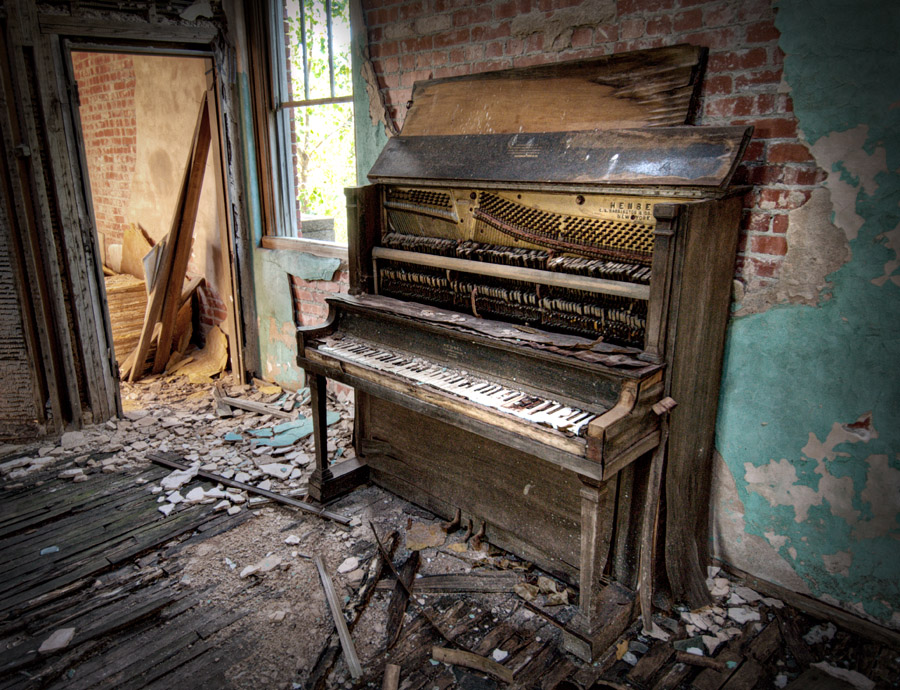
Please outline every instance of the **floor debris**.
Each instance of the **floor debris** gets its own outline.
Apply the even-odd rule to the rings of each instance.
[[[900,672],[899,651],[800,612],[713,567],[706,582],[714,603],[701,609],[655,610],[647,632],[637,619],[594,664],[584,664],[560,651],[562,630],[576,613],[577,590],[557,573],[545,573],[484,541],[478,550],[470,542],[483,525],[449,524],[374,486],[359,489],[326,508],[346,522],[324,520],[277,500],[303,501],[313,465],[309,436],[280,447],[260,444],[297,430],[309,418],[308,393],[239,385],[227,377],[219,383],[222,395],[265,405],[261,412],[235,409],[223,417],[212,386],[177,378],[149,377],[137,384],[122,384],[125,418],[34,443],[0,448],[0,564],[6,576],[0,587],[0,689],[41,687],[92,688],[190,687],[184,679],[201,679],[206,686],[238,689],[378,687],[392,677],[405,688],[505,687],[499,675],[433,658],[433,647],[473,655],[521,688],[697,688],[701,690],[783,687],[809,689],[896,687]],[[352,408],[330,398],[332,461],[352,457]],[[398,635],[388,623],[397,577],[415,553],[416,560]],[[344,618],[363,674],[354,682],[333,621]],[[332,618],[323,595],[317,568],[307,554],[318,554],[333,586],[339,616]],[[180,476],[153,464],[147,458],[162,453],[184,458]],[[289,421],[270,412],[287,408],[298,418]],[[569,599],[552,607],[553,596]],[[250,434],[268,428],[272,436]]]

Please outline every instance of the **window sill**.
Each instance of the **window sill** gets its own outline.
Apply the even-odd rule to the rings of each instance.
[[[331,242],[293,237],[271,236],[262,236],[261,246],[266,249],[287,250],[298,251],[321,257],[342,259],[345,263],[348,259],[348,246]]]

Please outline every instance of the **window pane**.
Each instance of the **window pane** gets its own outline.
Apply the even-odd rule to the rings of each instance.
[[[353,112],[353,103],[298,107],[292,111],[295,137],[294,161],[298,194],[298,207],[302,236],[311,236],[302,226],[306,217],[313,216],[334,218],[335,241],[343,243],[347,242],[345,187],[355,185],[356,181]]]
[[[324,0],[302,0],[305,19],[305,34],[307,51],[306,68],[309,74],[309,94],[307,98],[304,91],[303,34],[301,16],[301,0],[288,0],[285,24],[290,56],[288,67],[293,100],[327,98],[331,96],[328,51],[327,24]],[[351,95],[349,0],[332,0],[332,28],[335,96]]]

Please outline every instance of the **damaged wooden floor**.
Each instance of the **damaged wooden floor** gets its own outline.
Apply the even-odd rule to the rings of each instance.
[[[543,607],[543,594],[529,607],[512,589],[520,582],[536,583],[540,573],[505,553],[472,549],[461,532],[444,536],[434,516],[374,486],[359,489],[328,508],[354,520],[350,528],[271,503],[254,505],[230,516],[211,503],[182,506],[164,518],[154,488],[169,471],[146,463],[121,471],[100,471],[102,454],[94,452],[95,472],[81,456],[88,474],[76,481],[66,454],[21,482],[7,482],[0,497],[0,641],[0,688],[269,688],[380,687],[387,664],[400,666],[400,688],[580,688],[699,689],[898,687],[900,653],[765,598],[756,599],[735,581],[710,581],[729,593],[719,596],[719,606],[699,612],[672,611],[656,620],[669,635],[666,641],[642,637],[637,622],[594,664],[585,664],[561,651],[561,631],[541,610],[564,622],[575,612],[572,606]],[[320,555],[333,581],[363,667],[362,678],[351,679],[311,556]],[[385,542],[394,533],[394,566],[412,583],[413,601],[401,604],[389,566],[380,568],[374,532]],[[434,647],[466,651],[499,664],[503,673],[492,675],[434,659]],[[728,625],[732,636],[710,654],[698,657],[685,651]],[[70,628],[72,638],[56,651],[38,648]],[[729,617],[730,606],[742,609],[743,624]],[[821,664],[845,673],[844,680],[825,673]],[[213,484],[195,480],[181,489],[186,495],[192,487]],[[266,560],[273,569],[250,572]]]

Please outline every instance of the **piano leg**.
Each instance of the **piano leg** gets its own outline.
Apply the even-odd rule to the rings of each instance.
[[[326,379],[323,375],[309,373],[308,378],[313,424],[313,435],[315,450],[315,468],[309,480],[309,497],[321,503],[327,502],[354,489],[368,480],[368,468],[355,458],[338,463],[334,468],[330,467],[328,456],[327,416],[326,405]]]
[[[613,479],[605,482],[594,482],[583,479],[581,491],[581,542],[579,596],[579,610],[569,625],[571,630],[564,633],[564,646],[566,650],[587,661],[592,661],[610,646],[629,624],[632,618],[634,592],[615,582],[605,585],[601,581],[609,556],[614,530],[617,480]]]

